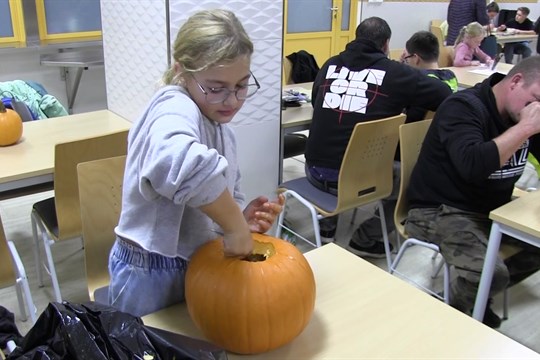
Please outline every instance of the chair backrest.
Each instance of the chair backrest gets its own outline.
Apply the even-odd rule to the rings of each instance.
[[[111,134],[65,143],[57,144],[55,148],[55,161],[54,182],[55,204],[58,223],[58,240],[63,240],[73,238],[81,235],[81,221],[77,177],[77,165],[83,162],[105,158],[124,155],[127,153],[127,140],[128,130]]]
[[[8,286],[12,286],[15,284],[16,278],[14,270],[10,251],[8,247],[7,241],[1,219],[0,217],[0,289]]]
[[[430,26],[436,26],[440,27],[442,25],[445,20],[446,19],[432,19],[430,22]]]
[[[428,119],[420,121],[401,125],[399,131],[399,139],[401,159],[401,176],[399,193],[394,215],[394,220],[396,229],[402,237],[406,238],[406,236],[402,222],[407,217],[408,211],[408,201],[406,195],[406,191],[408,187],[411,174],[415,165],[423,143],[424,139],[432,120]]]
[[[442,67],[449,67],[453,66],[454,56],[454,50],[453,46],[444,46],[440,48],[439,61],[439,66]]]
[[[383,119],[359,123],[355,125],[343,158],[338,179],[338,193],[336,213],[355,208],[361,204],[371,202],[388,196],[392,192],[393,180],[393,163],[398,141],[398,127],[405,122],[406,115],[401,114]]]
[[[110,281],[108,270],[108,256],[115,239],[114,229],[118,222],[121,210],[122,188],[126,156],[121,156],[81,163],[77,166],[80,203],[80,211],[82,223],[82,232],[85,250],[85,265],[87,282],[90,299],[94,300],[94,291],[108,285]]]
[[[443,47],[445,43],[445,39],[443,30],[440,25],[431,25],[430,27],[430,31],[438,40],[440,48],[441,47]]]

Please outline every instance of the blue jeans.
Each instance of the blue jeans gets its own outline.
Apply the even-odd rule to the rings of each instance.
[[[188,262],[180,257],[172,258],[163,256],[159,254],[150,252],[139,247],[132,243],[117,237],[109,257],[109,272],[111,276],[111,281],[109,289],[109,304],[117,309],[139,317],[156,311],[176,303],[184,301],[184,280]]]
[[[509,64],[513,64],[513,54],[521,54],[523,59],[531,56],[532,52],[527,42],[519,42],[517,43],[505,43],[503,51],[504,49],[505,62]]]

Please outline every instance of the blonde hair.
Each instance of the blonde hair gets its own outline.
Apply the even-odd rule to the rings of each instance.
[[[472,22],[467,25],[463,27],[460,31],[455,43],[454,47],[458,45],[459,43],[463,42],[465,37],[472,38],[474,38],[480,36],[485,36],[485,31],[483,27],[480,23],[476,22]]]
[[[175,70],[175,63],[181,64],[184,73],[196,73],[207,69],[218,64],[225,64],[230,63],[242,56],[251,56],[253,52],[253,44],[239,20],[232,12],[220,9],[200,11],[189,17],[179,30],[173,46],[173,65],[163,74],[162,82],[166,85],[181,83],[181,74],[177,74]]]

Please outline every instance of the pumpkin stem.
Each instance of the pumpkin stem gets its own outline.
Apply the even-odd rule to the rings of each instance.
[[[273,244],[269,242],[254,241],[254,245],[252,254],[246,256],[242,260],[251,262],[255,262],[264,261],[275,254],[275,248]]]
[[[0,99],[0,113],[5,113],[6,111],[6,109],[2,101]]]

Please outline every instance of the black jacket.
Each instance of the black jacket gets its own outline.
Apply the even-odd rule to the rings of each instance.
[[[501,74],[494,75],[472,88],[457,92],[441,104],[426,135],[417,163],[412,173],[408,190],[409,208],[435,208],[443,204],[463,210],[484,214],[510,201],[515,183],[523,173],[529,149],[535,156],[540,156],[540,136],[536,135],[530,138],[501,169],[498,148],[493,140],[511,127],[513,123],[502,118],[497,109],[492,87],[505,76]]]
[[[331,58],[322,66],[313,85],[312,96],[314,111],[305,155],[308,165],[339,169],[355,123],[380,119],[399,114],[412,105],[435,111],[438,106],[451,92],[450,88],[440,80],[429,77],[423,73],[407,65],[391,60],[370,41],[361,39],[349,43],[343,52]]]

